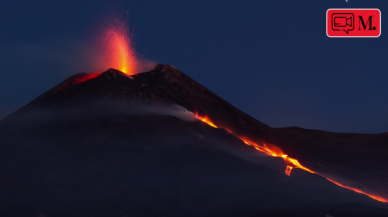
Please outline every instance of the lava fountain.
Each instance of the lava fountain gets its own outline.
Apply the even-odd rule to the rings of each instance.
[[[109,41],[110,46],[109,49],[111,53],[113,60],[111,63],[112,64],[112,68],[114,68],[118,69],[126,74],[131,75],[132,75],[136,74],[137,68],[137,62],[136,58],[135,53],[131,46],[131,42],[127,35],[126,36],[124,32],[119,31],[119,32],[112,30],[110,30],[107,35],[105,40]]]
[[[127,22],[128,19],[121,19],[118,13],[111,17],[113,17],[112,21],[108,22],[103,32],[102,43],[103,54],[104,67],[117,69],[128,75],[133,75],[138,73],[139,66],[139,62],[137,58],[132,39],[132,35],[129,30]]]

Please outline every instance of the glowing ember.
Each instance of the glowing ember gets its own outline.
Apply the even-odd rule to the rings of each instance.
[[[287,156],[289,155],[284,154],[280,148],[274,145],[265,144],[261,145],[256,144],[252,142],[244,140],[245,139],[240,138],[244,143],[250,146],[252,146],[257,150],[271,156],[276,157],[280,157],[284,159],[287,165],[285,172],[289,177],[293,168],[298,168],[307,171],[307,172],[316,174],[321,176],[325,178],[329,181],[339,186],[353,191],[362,194],[369,196],[369,197],[378,201],[388,203],[388,199],[384,198],[380,196],[367,193],[358,189],[346,186],[332,179],[330,179],[322,175],[303,166],[299,163],[297,159],[291,158]],[[219,128],[210,120],[211,119],[207,116],[202,117],[197,114],[196,113],[196,118],[209,125],[215,128]],[[226,129],[227,131],[231,133],[232,132]]]
[[[288,164],[285,172],[289,177],[291,174],[291,170],[292,172],[293,167],[289,165]]]
[[[73,82],[74,85],[77,85],[81,83],[94,78],[100,75],[103,72],[98,72],[96,73],[90,74],[84,75],[84,76],[79,78],[75,78]]]

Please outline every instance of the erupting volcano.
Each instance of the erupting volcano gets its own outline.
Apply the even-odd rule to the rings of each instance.
[[[128,19],[128,11],[127,14],[127,19],[123,19],[120,14],[114,13],[110,16],[111,18],[103,23],[102,26],[103,30],[99,34],[101,35],[100,40],[97,47],[100,47],[101,59],[96,62],[102,62],[96,64],[102,67],[107,67],[102,69],[104,70],[109,67],[117,69],[124,73],[128,75],[133,75],[139,72],[140,68],[139,69],[140,64],[135,51],[134,46],[135,45],[132,39],[132,35],[129,30]]]
[[[105,39],[110,46],[108,50],[112,59],[113,60],[111,64],[114,68],[119,68],[124,74],[132,75],[136,74],[137,70],[137,62],[136,57],[134,53],[135,52],[132,48],[130,39],[124,30],[109,30]]]
[[[79,73],[70,77],[0,122],[0,156],[4,156],[0,168],[4,173],[0,181],[3,198],[0,208],[5,213],[29,214],[44,211],[60,217],[69,214],[76,216],[88,215],[103,216],[111,215],[180,216],[267,216],[284,216],[276,210],[315,215],[319,213],[336,215],[340,213],[388,214],[387,205],[388,192],[385,173],[375,173],[376,165],[386,165],[387,141],[388,135],[338,134],[294,128],[272,128],[247,115],[172,66],[160,64],[150,71],[136,74],[134,54],[122,48],[128,48],[122,35],[112,32],[107,35],[113,39],[114,53],[119,56],[115,66],[123,71],[114,69],[92,74]],[[352,139],[369,145],[369,153],[365,155],[363,146]],[[360,167],[362,157],[369,162]],[[302,207],[307,206],[316,207],[308,211]],[[309,138],[320,138],[318,142]],[[23,208],[16,212],[15,207]]]

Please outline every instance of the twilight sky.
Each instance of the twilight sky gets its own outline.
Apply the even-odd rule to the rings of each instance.
[[[129,11],[129,22],[137,51],[142,57],[155,62],[171,64],[246,113],[272,127],[294,126],[338,132],[375,133],[388,132],[388,42],[385,30],[388,11],[388,1],[376,0],[297,0],[247,0],[243,1],[229,0],[187,0],[154,0],[104,1],[100,0],[36,1],[16,1],[1,2],[0,13],[0,119],[14,111],[73,74],[80,72],[94,73],[98,70],[95,65],[100,31],[112,8],[118,12]],[[328,38],[325,29],[326,10],[330,8],[380,8],[382,15],[382,34],[378,39],[352,38]]]

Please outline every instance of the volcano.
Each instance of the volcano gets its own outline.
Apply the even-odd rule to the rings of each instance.
[[[251,117],[230,104],[171,65],[158,64],[154,70],[130,76],[114,69],[92,74],[79,73],[70,77],[1,121],[0,126],[0,211],[3,216],[259,216],[377,216],[388,215],[388,181],[387,176],[388,134],[367,135],[335,133],[297,128],[272,128]]]

